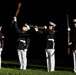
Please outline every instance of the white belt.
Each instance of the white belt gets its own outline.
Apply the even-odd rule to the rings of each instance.
[[[25,43],[27,41],[23,40],[21,40],[19,41]]]
[[[54,39],[48,39],[48,41],[53,41],[54,43]]]

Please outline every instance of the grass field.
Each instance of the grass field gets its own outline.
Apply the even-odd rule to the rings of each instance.
[[[72,70],[74,68],[70,67],[56,66],[56,70],[53,72],[47,72],[46,65],[42,64],[43,65],[39,64],[28,63],[27,70],[19,70],[19,62],[17,61],[2,61],[2,68],[0,70],[0,75],[76,75]],[[40,62],[41,62],[41,61],[40,60]]]

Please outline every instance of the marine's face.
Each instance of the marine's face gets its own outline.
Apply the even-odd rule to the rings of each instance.
[[[76,23],[74,23],[75,29],[76,27]]]
[[[24,26],[22,28],[23,31],[28,31],[28,28]]]
[[[52,30],[53,30],[53,26],[49,26],[49,29]]]

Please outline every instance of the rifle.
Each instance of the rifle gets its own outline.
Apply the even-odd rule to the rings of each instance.
[[[20,10],[21,5],[20,1],[18,4],[18,7],[16,11],[15,17],[17,17]],[[12,25],[14,22],[13,20],[10,26],[12,26]]]
[[[40,29],[45,29],[45,27],[43,26],[39,26],[35,25],[35,26],[30,24],[30,27],[36,28],[36,27]]]
[[[70,41],[70,31],[68,29],[68,54],[70,54],[70,49],[69,45]],[[70,28],[69,25],[69,18],[67,14],[67,28],[69,29]]]
[[[17,12],[16,10],[16,12],[15,16],[17,17],[20,10],[21,4],[19,1]]]

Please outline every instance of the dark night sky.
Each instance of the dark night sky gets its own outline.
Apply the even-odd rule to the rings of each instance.
[[[48,22],[51,21],[52,21],[57,24],[57,31],[58,33],[56,41],[56,50],[57,54],[55,55],[59,58],[61,57],[66,58],[62,56],[64,56],[64,53],[66,57],[67,55],[67,14],[69,15],[70,25],[71,27],[72,19],[76,17],[75,13],[76,11],[74,12],[75,5],[73,3],[73,7],[72,5],[72,1],[70,6],[70,2],[62,1],[63,2],[58,2],[54,1],[54,0],[50,2],[49,0],[47,1],[35,0],[29,1],[31,0],[9,0],[11,1],[5,0],[7,1],[2,1],[0,5],[0,20],[1,24],[3,27],[3,32],[5,36],[5,45],[3,53],[3,56],[6,58],[4,59],[9,58],[13,57],[12,58],[12,59],[16,56],[18,55],[15,52],[15,45],[17,45],[13,43],[16,43],[16,34],[14,29],[13,26],[11,28],[10,25],[15,14],[17,9],[18,3],[19,2],[23,3],[22,4],[20,11],[17,18],[18,18],[19,27],[20,26],[21,26],[25,23],[36,25],[40,25],[40,26],[44,25],[48,25]],[[34,55],[38,56],[38,55],[42,56],[42,58],[46,57],[44,56],[45,54],[41,47],[43,40],[41,41],[41,39],[43,38],[40,39],[36,37],[35,38],[33,34],[34,39],[33,37],[32,41],[32,45],[33,44],[31,49],[30,49],[28,54],[32,57],[32,55],[33,51],[34,53],[33,55],[36,56]],[[36,50],[36,49],[39,45],[40,46],[37,50],[37,51]],[[37,53],[39,54],[35,54],[35,52],[39,52]],[[38,44],[35,42],[36,40],[38,43]],[[35,46],[36,48],[34,48],[34,44]],[[41,43],[40,45],[40,41]],[[43,53],[43,57],[42,55]]]

